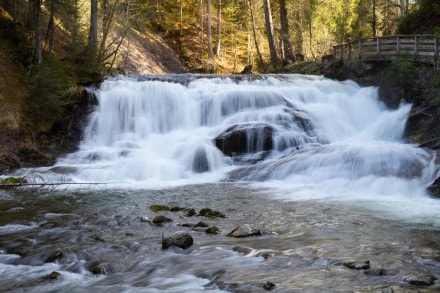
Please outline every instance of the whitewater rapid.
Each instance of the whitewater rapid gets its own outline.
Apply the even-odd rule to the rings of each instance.
[[[61,174],[73,182],[90,182],[142,187],[204,183],[224,181],[231,182],[262,182],[266,185],[293,189],[295,194],[288,193],[287,197],[300,198],[324,198],[400,196],[426,196],[425,188],[436,176],[435,155],[428,150],[404,142],[403,135],[411,105],[403,102],[397,109],[388,109],[378,98],[378,90],[374,87],[361,87],[353,81],[338,82],[321,77],[294,75],[271,75],[254,78],[238,77],[216,77],[186,75],[162,77],[153,76],[113,77],[106,79],[95,93],[99,104],[91,115],[78,151],[59,159],[55,166],[45,169],[46,175],[52,180]]]

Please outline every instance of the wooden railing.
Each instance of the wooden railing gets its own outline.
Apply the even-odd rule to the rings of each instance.
[[[435,35],[392,35],[394,36],[389,36],[369,38],[365,38],[346,44],[334,46],[334,56],[345,61],[353,61],[358,60],[362,61],[369,60],[386,60],[395,58],[401,56],[410,56],[415,59],[425,62],[429,62],[438,66],[439,61],[440,42]]]

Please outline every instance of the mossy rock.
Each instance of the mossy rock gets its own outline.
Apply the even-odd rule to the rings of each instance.
[[[187,209],[185,208],[184,208],[176,206],[177,207],[171,207],[170,210],[171,212],[175,212],[184,211]]]
[[[168,222],[172,222],[173,220],[167,217],[162,215],[157,215],[159,216],[154,217],[152,221],[152,222],[156,224],[160,224]]]
[[[202,209],[201,209],[198,215],[201,216],[212,218],[216,218],[218,217],[225,218],[225,215],[222,213],[218,211],[212,210],[208,208],[204,208]]]
[[[149,208],[150,210],[154,212],[165,211],[170,211],[170,207],[169,207],[165,205],[151,205]]]
[[[205,228],[209,227],[207,223],[206,225],[206,223],[201,221],[202,222],[198,222],[197,225],[196,223],[194,227],[199,228]]]
[[[216,226],[211,226],[213,227],[209,227],[208,230],[207,228],[205,232],[208,234],[215,235],[219,234],[220,231],[218,227]]]
[[[194,216],[195,214],[196,216],[196,212],[195,209],[191,208],[192,209],[187,209],[185,215],[185,216],[190,217]]]

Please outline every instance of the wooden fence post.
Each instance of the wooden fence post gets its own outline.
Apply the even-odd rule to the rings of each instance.
[[[398,34],[397,37],[396,42],[397,40],[396,49],[396,53],[399,57],[400,53],[400,37]]]
[[[359,60],[362,60],[363,48],[363,39],[359,39],[359,57],[358,55]]]

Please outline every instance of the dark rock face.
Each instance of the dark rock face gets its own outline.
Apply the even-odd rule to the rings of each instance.
[[[434,182],[428,189],[428,190],[433,197],[440,198],[440,177],[434,181]]]
[[[193,238],[189,233],[183,232],[178,232],[168,237],[163,238],[162,243],[162,249],[167,249],[173,246],[179,247],[183,249],[187,249],[193,245]]]
[[[226,156],[235,156],[247,153],[253,153],[261,151],[267,151],[273,149],[273,142],[272,137],[274,130],[272,126],[263,124],[258,125],[236,125],[229,128],[224,132],[215,138],[215,144]]]

